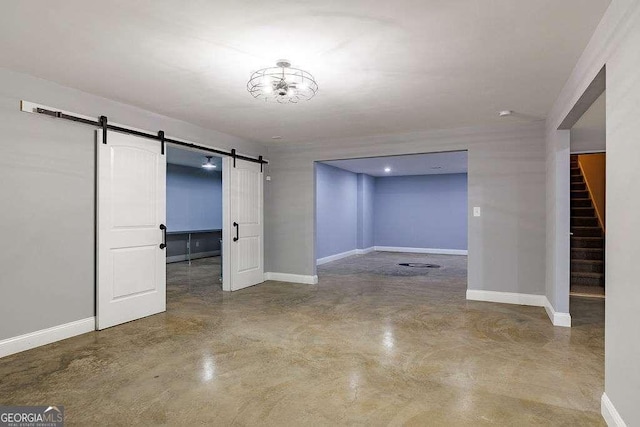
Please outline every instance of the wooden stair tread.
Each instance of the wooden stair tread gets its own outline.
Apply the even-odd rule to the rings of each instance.
[[[604,273],[594,272],[571,272],[571,276],[574,277],[582,277],[599,279],[604,278]]]
[[[599,259],[572,259],[571,262],[573,262],[581,264],[603,264],[604,262],[603,260]]]
[[[571,248],[572,251],[577,251],[594,252],[602,252],[603,250],[603,248]]]

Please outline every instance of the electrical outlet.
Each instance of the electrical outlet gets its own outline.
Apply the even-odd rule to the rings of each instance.
[[[196,242],[196,247],[199,247],[199,243],[201,242],[197,241]]]
[[[473,216],[476,217],[480,217],[481,215],[481,208],[479,207],[474,207],[473,210]]]

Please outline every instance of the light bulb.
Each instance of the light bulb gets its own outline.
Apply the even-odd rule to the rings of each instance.
[[[273,92],[272,82],[270,78],[265,76],[262,80],[262,89],[264,93],[268,93],[269,94]]]
[[[384,170],[384,172],[388,173],[391,172],[391,168],[389,167],[385,167]]]
[[[207,169],[212,169],[217,167],[212,161],[210,156],[206,156],[207,160],[202,164],[202,168]]]

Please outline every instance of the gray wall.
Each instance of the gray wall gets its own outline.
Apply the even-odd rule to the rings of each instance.
[[[255,155],[267,153],[261,146],[227,135],[203,128],[25,75],[0,69],[0,201],[0,235],[5,243],[0,250],[0,340],[85,318],[94,316],[94,130],[90,127],[18,111],[22,99],[92,116],[107,115],[110,121],[154,131],[163,129],[168,135],[222,148],[237,148],[239,152]]]
[[[374,214],[375,246],[381,246],[467,250],[467,174],[425,175],[388,177],[377,177],[375,181],[374,204]]]
[[[363,173],[357,175],[358,179],[358,216],[357,249],[367,249],[374,246],[374,200],[375,178]]]
[[[315,275],[314,176],[314,161],[445,151],[468,150],[468,189],[470,206],[480,206],[483,210],[482,217],[469,217],[469,289],[476,289],[537,294],[545,294],[545,162],[544,123],[516,125],[506,124],[498,127],[478,127],[407,134],[320,141],[313,144],[299,143],[270,147],[269,156],[272,163],[269,169],[272,180],[265,183],[267,196],[265,202],[266,225],[265,229],[266,271],[306,275]]]
[[[317,230],[316,251],[317,259],[356,249],[357,243],[358,215],[358,189],[357,174],[321,163],[316,163],[316,180]]]
[[[568,230],[569,213],[564,206],[568,193],[564,175],[559,176],[558,171],[568,169],[568,131],[557,131],[558,126],[571,110],[602,67],[606,65],[607,219],[606,258],[606,274],[607,292],[605,316],[605,393],[628,427],[640,425],[640,407],[637,400],[640,395],[640,339],[637,326],[640,321],[640,289],[638,282],[637,244],[640,240],[640,195],[637,184],[640,180],[638,161],[640,157],[640,73],[640,3],[635,0],[613,0],[592,38],[559,96],[547,120],[548,170],[557,172],[549,178],[547,212],[548,228],[564,235]],[[567,263],[564,239],[549,233],[548,238],[548,254],[555,260],[547,265],[555,270],[547,273],[547,296],[558,301],[568,299],[568,290],[564,288],[565,274],[558,275],[559,266]]]

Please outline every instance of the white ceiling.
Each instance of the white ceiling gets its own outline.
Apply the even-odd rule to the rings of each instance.
[[[207,160],[206,157],[210,155],[207,153],[178,148],[167,144],[166,151],[166,155],[167,163],[172,164],[201,168],[203,163]],[[222,171],[222,158],[218,157],[212,156],[211,162],[218,167],[214,170]]]
[[[271,142],[272,135],[284,136],[277,144],[324,139],[498,123],[497,110],[510,109],[530,117],[545,117],[607,7],[610,0],[324,0],[279,0],[267,1],[245,0],[188,1],[180,0],[112,0],[108,2],[91,0],[40,1],[4,0],[0,17],[0,67],[23,72],[210,128],[256,141]],[[296,105],[265,104],[248,95],[245,84],[253,71],[271,65],[281,57],[314,74],[321,90],[312,101]]]
[[[455,151],[457,152],[435,153],[410,155],[378,157],[329,161],[321,162],[326,164],[356,173],[362,173],[377,177],[386,176],[424,175],[437,174],[467,173],[467,151]],[[388,166],[391,170],[389,173],[384,171]]]

